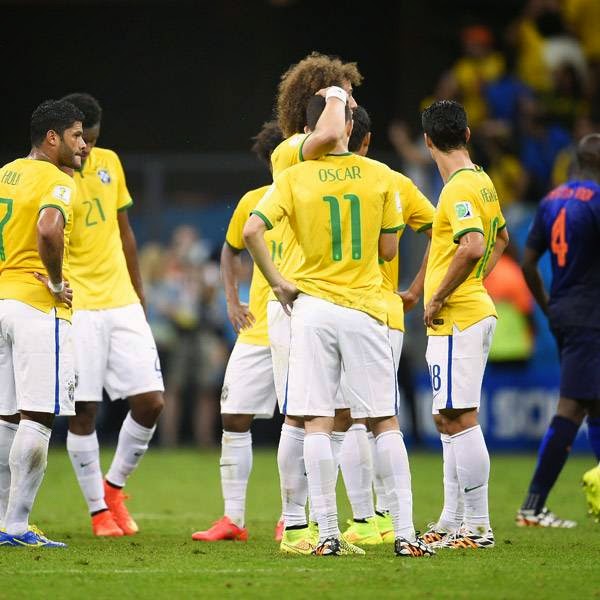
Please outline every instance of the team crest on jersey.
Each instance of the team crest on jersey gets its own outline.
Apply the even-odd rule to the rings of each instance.
[[[220,399],[222,403],[226,401],[228,397],[229,392],[229,388],[227,384],[224,384],[222,388],[221,397]]]
[[[70,203],[72,191],[69,187],[59,185],[54,188],[52,192],[52,196],[67,205]]]
[[[458,220],[462,220],[473,217],[473,213],[471,203],[467,201],[463,201],[455,204],[455,209]]]
[[[100,169],[97,173],[100,179],[103,184],[109,184],[111,181],[111,177],[108,171],[104,169]]]
[[[73,402],[74,398],[74,394],[76,386],[76,383],[75,378],[72,378],[68,380],[67,384],[67,388],[68,398],[70,402]]]

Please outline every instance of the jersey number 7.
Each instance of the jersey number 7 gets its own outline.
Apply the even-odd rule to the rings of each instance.
[[[551,242],[550,246],[552,253],[556,256],[557,264],[560,268],[566,266],[566,261],[568,249],[568,244],[566,238],[566,209],[564,206],[559,212],[552,226],[551,233]]]

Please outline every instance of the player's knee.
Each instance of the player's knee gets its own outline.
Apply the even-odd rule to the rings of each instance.
[[[568,419],[579,425],[582,423],[587,411],[584,403],[571,399],[561,397],[558,404],[556,414],[561,417]]]
[[[253,415],[241,414],[222,414],[222,422],[223,430],[234,433],[244,433],[250,430],[253,419]]]
[[[95,427],[97,410],[97,404],[94,402],[75,402],[75,415],[69,417],[69,431],[74,434],[79,435],[89,435],[95,431]]]
[[[348,430],[352,424],[352,418],[350,413],[350,409],[341,409],[336,411],[334,419],[334,431],[343,432]]]

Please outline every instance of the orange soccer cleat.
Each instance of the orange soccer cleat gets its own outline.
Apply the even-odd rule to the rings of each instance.
[[[124,502],[128,497],[121,488],[117,488],[110,485],[105,480],[104,485],[105,501],[118,527],[122,530],[124,535],[131,535],[135,534],[139,531],[139,527],[130,514]]]
[[[277,523],[275,527],[274,534],[274,540],[278,542],[281,542],[283,536],[284,528],[284,523],[283,519],[280,519]]]
[[[117,524],[110,510],[105,510],[92,516],[92,528],[94,536],[105,537],[120,537],[124,535],[123,531]]]
[[[197,531],[192,535],[192,539],[196,541],[203,541],[210,542],[231,540],[230,541],[248,541],[248,532],[246,528],[241,528],[231,521],[230,517],[224,516],[217,521],[206,531]]]

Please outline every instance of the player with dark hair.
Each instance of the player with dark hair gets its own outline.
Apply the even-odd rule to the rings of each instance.
[[[527,239],[522,265],[526,281],[539,306],[547,316],[559,349],[560,363],[560,397],[557,410],[541,442],[536,468],[526,497],[516,517],[516,523],[520,526],[572,528],[576,525],[575,521],[559,519],[545,507],[546,500],[564,465],[579,428],[586,416],[590,443],[598,461],[600,456],[600,270],[600,134],[590,134],[580,141],[576,150],[576,172],[573,179],[551,191],[539,205]],[[589,511],[600,517],[600,472],[597,467],[584,475]],[[536,264],[547,251],[551,252],[552,284],[548,295]]]
[[[74,206],[74,227],[70,242],[71,278],[75,294],[74,303],[73,334],[78,382],[75,392],[76,414],[69,419],[67,449],[91,516],[93,533],[98,536],[119,536],[136,534],[138,527],[125,506],[123,486],[146,452],[163,406],[163,382],[156,346],[143,310],[144,294],[137,258],[136,241],[126,212],[133,202],[127,188],[122,166],[116,152],[96,146],[100,131],[102,111],[97,100],[87,93],[73,93],[64,98],[79,107],[84,116],[83,138],[86,144],[82,154],[82,165],[73,173],[79,197]],[[98,440],[95,427],[98,403],[102,401],[104,387],[112,401],[126,397],[131,408],[122,425],[114,458],[104,480],[101,471]]]
[[[82,114],[71,102],[50,100],[38,106],[31,116],[31,151],[28,157],[15,160],[0,168],[0,528],[0,546],[62,547],[66,544],[47,539],[37,528],[29,526],[28,519],[46,468],[49,441],[55,415],[74,415],[74,375],[70,325],[73,293],[69,285],[69,237],[72,231],[76,188],[72,178],[60,170],[80,168],[83,143]]]
[[[254,418],[272,418],[277,400],[273,378],[273,370],[268,338],[266,309],[269,287],[260,270],[254,266],[250,289],[249,305],[240,301],[238,290],[238,274],[240,270],[240,253],[246,248],[242,234],[244,223],[269,187],[264,186],[248,192],[240,199],[231,218],[221,253],[221,274],[225,290],[228,316],[238,336],[226,369],[221,398],[221,411],[223,428],[220,463],[222,491],[224,499],[224,515],[207,530],[194,533],[191,538],[198,541],[248,540],[248,533],[245,523],[246,490],[252,466],[252,440],[250,428]],[[277,121],[266,122],[254,140],[252,150],[269,168],[272,151],[283,140]],[[288,227],[282,226],[266,233],[265,239],[274,261],[279,264],[287,250]]]
[[[345,435],[340,454],[340,465],[348,497],[352,508],[353,518],[343,536],[350,543],[364,545],[395,542],[393,524],[389,513],[384,483],[380,475],[382,468],[378,463],[378,456],[375,446],[375,437],[371,431],[367,432],[367,419],[354,409],[354,420]],[[389,262],[379,261],[383,279],[382,292],[386,303],[390,342],[393,350],[394,365],[397,373],[403,344],[404,328],[404,311],[414,307],[422,295],[426,261],[428,252],[427,248],[419,271],[406,292],[398,293],[399,275],[399,255]],[[405,223],[415,232],[424,232],[430,238],[434,207],[409,178],[396,171],[392,171]],[[353,112],[353,127],[348,146],[350,151],[361,156],[367,156],[371,135],[371,120],[363,106],[357,106]],[[340,392],[343,397],[346,390],[342,373]],[[376,494],[377,506],[373,501],[373,486]],[[398,242],[403,234],[403,229],[398,231]]]
[[[428,542],[435,541],[448,547],[488,548],[494,546],[494,535],[490,526],[488,506],[489,455],[478,419],[482,380],[497,317],[494,305],[483,284],[484,277],[492,270],[508,243],[506,225],[493,184],[485,172],[471,161],[467,147],[470,135],[465,110],[457,101],[436,101],[422,113],[422,122],[426,144],[444,182],[433,221],[431,246],[426,269],[424,322],[427,328],[428,342],[426,356],[433,389],[433,414],[442,441],[444,464],[444,508],[438,521],[424,537]],[[464,511],[457,508],[464,502]]]

